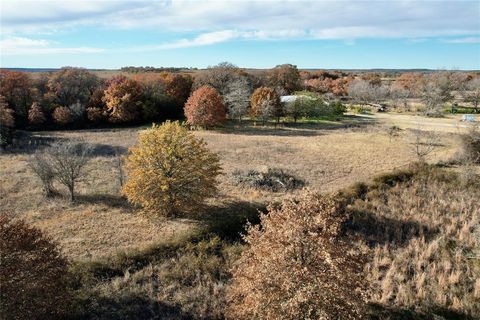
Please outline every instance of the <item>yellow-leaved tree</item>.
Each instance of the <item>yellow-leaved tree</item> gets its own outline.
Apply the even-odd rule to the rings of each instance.
[[[218,156],[209,151],[204,141],[195,137],[177,122],[166,122],[161,125],[154,125],[150,128],[140,133],[139,143],[130,149],[126,162],[126,168],[128,179],[123,189],[124,194],[131,203],[138,205],[153,213],[164,216],[170,216],[196,208],[206,198],[216,194],[216,178],[220,173],[221,169]]]

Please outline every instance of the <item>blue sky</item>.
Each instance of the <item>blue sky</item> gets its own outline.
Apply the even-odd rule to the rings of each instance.
[[[323,1],[277,1],[271,0],[181,1],[177,0],[157,1],[44,1],[1,0],[0,67],[49,67],[74,66],[92,68],[117,68],[128,65],[141,66],[181,66],[201,68],[227,60],[241,67],[269,68],[282,63],[292,63],[302,68],[419,68],[442,69],[480,69],[480,1],[361,1],[357,0]]]

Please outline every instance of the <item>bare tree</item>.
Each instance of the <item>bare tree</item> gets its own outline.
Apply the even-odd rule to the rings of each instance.
[[[461,93],[464,101],[469,103],[473,106],[474,112],[478,112],[480,111],[479,107],[480,103],[480,78],[475,78],[471,80],[465,83],[465,84],[461,89]]]
[[[430,76],[428,80],[425,84],[422,89],[422,99],[426,107],[426,114],[430,116],[440,116],[443,112],[444,104],[453,99],[452,92],[453,84],[448,73],[441,73],[439,74],[435,74]]]
[[[74,202],[74,188],[76,183],[81,175],[83,167],[85,166],[89,159],[91,152],[91,148],[81,143],[68,142],[54,144],[47,150],[48,156],[48,160],[59,182],[67,187],[69,191],[71,201]]]
[[[413,130],[414,139],[411,144],[413,153],[417,156],[419,162],[425,162],[427,157],[436,150],[439,145],[440,139],[439,135],[435,132],[422,130],[417,128]]]
[[[56,194],[54,189],[53,184],[55,177],[55,173],[46,153],[37,151],[33,156],[28,159],[28,165],[34,173],[40,180],[42,184],[42,190],[45,197],[51,197]]]
[[[225,96],[225,100],[227,107],[227,111],[230,118],[234,118],[241,122],[242,116],[246,115],[248,110],[249,104],[249,99],[252,92],[251,86],[247,78],[239,76],[234,79],[228,84]]]

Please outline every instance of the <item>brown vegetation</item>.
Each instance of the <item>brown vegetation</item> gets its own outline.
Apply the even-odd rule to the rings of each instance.
[[[68,290],[68,280],[67,261],[60,253],[56,246],[36,228],[32,228],[20,220],[13,220],[4,214],[0,214],[0,319],[63,319],[70,311],[71,296]]]

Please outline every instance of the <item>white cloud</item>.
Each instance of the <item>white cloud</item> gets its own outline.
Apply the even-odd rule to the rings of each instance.
[[[477,1],[372,1],[345,0],[341,1],[247,1],[240,0],[222,1],[163,0],[159,1],[104,1],[100,0],[84,1],[40,1],[2,0],[2,22],[3,34],[50,32],[85,25],[92,25],[118,29],[129,29],[138,28],[169,32],[198,32],[207,34],[217,32],[221,34],[227,30],[236,30],[240,32],[257,32],[257,38],[261,38],[262,33],[273,34],[279,30],[301,30],[288,36],[291,38],[304,37],[307,32],[319,39],[339,39],[348,40],[367,37],[397,37],[412,38],[458,36],[478,36],[480,32],[480,10]],[[177,45],[181,47],[190,41],[209,42],[209,39],[180,40]],[[286,37],[276,33],[279,38]],[[266,39],[273,38],[267,34]]]
[[[41,39],[33,39],[22,37],[12,37],[0,41],[0,55],[17,55],[40,54],[67,54],[90,53],[97,53],[105,50],[100,48],[84,47],[53,47],[51,46],[53,43],[47,40]]]
[[[464,44],[467,43],[480,43],[480,37],[464,37],[462,38],[448,39],[444,39],[443,42],[450,43]]]

